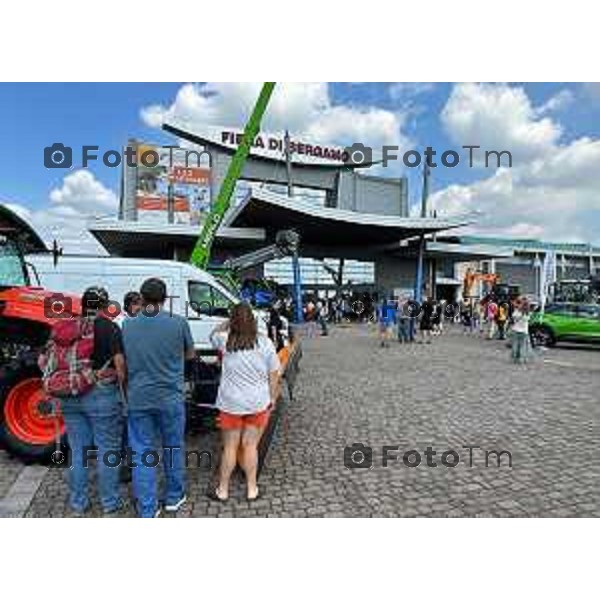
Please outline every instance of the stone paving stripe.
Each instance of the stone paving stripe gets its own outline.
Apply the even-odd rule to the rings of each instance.
[[[600,370],[585,364],[585,366],[558,360],[552,359],[544,359],[543,362],[547,364],[569,368],[573,369],[577,369],[589,371],[595,371]]]
[[[22,470],[4,498],[0,502],[0,518],[18,518],[24,516],[48,471],[48,467],[33,465],[35,466],[25,466]]]

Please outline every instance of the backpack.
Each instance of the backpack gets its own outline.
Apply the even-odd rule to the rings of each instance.
[[[42,380],[44,390],[48,396],[60,398],[71,398],[83,395],[90,391],[99,380],[99,374],[93,370],[94,334],[94,322],[86,318],[61,319],[53,326],[49,340],[44,351],[38,359],[38,364],[43,373]],[[116,372],[112,369],[104,369],[102,379],[103,381],[116,378]]]
[[[505,306],[501,305],[498,308],[497,316],[497,320],[502,322],[507,320],[507,310]]]

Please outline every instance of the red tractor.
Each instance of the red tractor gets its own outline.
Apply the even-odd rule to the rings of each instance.
[[[58,427],[62,435],[64,428],[60,417],[55,414],[53,403],[46,398],[41,385],[41,374],[37,364],[38,355],[47,339],[54,319],[71,314],[78,314],[80,310],[80,299],[63,296],[31,285],[29,270],[24,258],[26,252],[47,251],[44,243],[29,225],[6,207],[0,205],[0,445],[26,462],[42,462],[48,459],[53,449]]]

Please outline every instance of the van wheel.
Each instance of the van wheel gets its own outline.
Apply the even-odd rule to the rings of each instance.
[[[56,444],[56,424],[53,404],[49,402],[42,388],[41,374],[37,366],[13,362],[3,368],[0,372],[0,444],[11,454],[19,458],[25,463],[48,462]],[[59,416],[60,438],[64,437],[64,424]]]

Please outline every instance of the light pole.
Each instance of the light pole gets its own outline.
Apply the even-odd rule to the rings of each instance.
[[[294,319],[296,323],[303,323],[302,297],[301,274],[299,259],[299,249],[296,243],[292,256],[293,283],[295,306],[295,310]],[[285,130],[284,145],[287,179],[287,190],[289,199],[293,197],[292,169],[291,164],[291,151],[289,131]]]
[[[416,278],[415,283],[415,301],[419,303],[422,301],[422,293],[424,273],[425,234],[422,232],[419,239],[419,243]],[[423,183],[421,205],[421,218],[423,219],[427,218],[427,207],[429,192],[429,188],[430,168],[426,161],[424,166],[423,175]]]
[[[533,265],[536,278],[536,295],[542,306],[544,305],[545,301],[544,295],[545,282],[543,281],[542,264],[538,254],[536,254]]]

